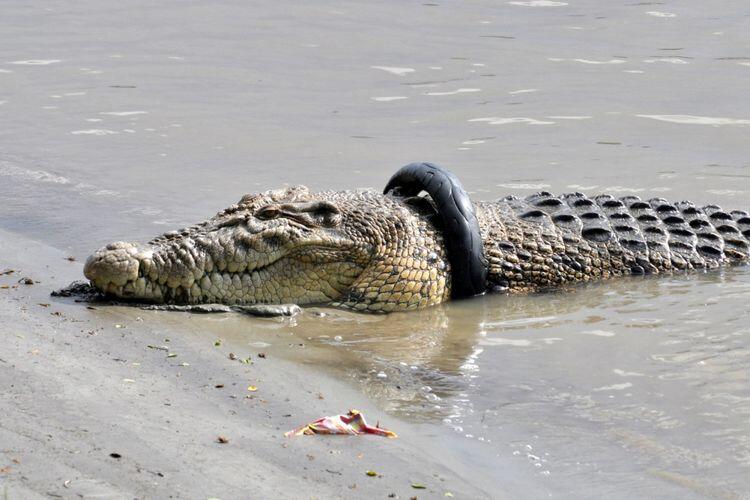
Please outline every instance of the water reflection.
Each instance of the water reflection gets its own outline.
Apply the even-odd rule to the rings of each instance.
[[[234,341],[255,342],[259,337],[278,348],[277,354],[345,376],[390,413],[415,421],[440,423],[464,438],[523,460],[539,474],[574,476],[598,471],[600,485],[619,484],[617,478],[650,469],[654,478],[681,484],[696,491],[742,491],[750,458],[747,420],[750,415],[750,330],[744,305],[750,295],[750,269],[738,268],[719,272],[617,280],[527,296],[491,296],[452,303],[415,313],[367,316],[326,309],[309,309],[293,322],[260,321],[237,317],[222,322]],[[248,321],[253,323],[253,340],[246,339]],[[721,469],[722,485],[709,479]]]
[[[599,376],[609,382],[591,386],[591,390],[600,391],[620,387],[622,374],[649,372],[663,380],[696,377],[688,364],[715,357],[729,334],[712,335],[696,332],[685,334],[685,330],[701,327],[709,320],[704,309],[720,302],[718,297],[695,294],[695,288],[708,287],[719,290],[728,298],[740,299],[750,293],[742,272],[731,270],[724,273],[704,273],[668,278],[625,279],[527,296],[489,296],[449,304],[413,313],[371,316],[326,309],[308,309],[305,314],[289,323],[258,322],[255,336],[274,331],[290,345],[305,346],[285,353],[297,361],[323,366],[358,380],[363,390],[389,410],[405,416],[430,420],[441,419],[455,413],[454,399],[479,387],[477,381],[485,370],[498,371],[496,383],[512,383],[513,379],[496,367],[535,359],[539,364],[533,372],[541,373],[576,356],[575,346],[583,345],[588,350],[605,348],[608,341],[617,356],[627,355],[641,332],[653,333],[648,344],[635,347],[651,349],[646,357],[659,364],[649,367],[614,368]],[[241,340],[245,334],[246,318],[234,318],[223,323],[227,334]],[[741,354],[743,350],[732,349],[732,357]],[[584,378],[591,374],[583,370],[579,375]],[[695,343],[707,340],[708,345]]]

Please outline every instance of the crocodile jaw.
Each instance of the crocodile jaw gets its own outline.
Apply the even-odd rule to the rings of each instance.
[[[96,288],[109,295],[122,299],[146,302],[194,304],[201,303],[248,304],[265,303],[327,303],[339,298],[363,269],[355,263],[333,258],[328,262],[312,262],[280,254],[265,257],[264,262],[253,260],[240,264],[233,261],[216,261],[198,249],[188,253],[183,246],[154,247],[122,242],[116,242],[97,250],[87,261],[84,267],[84,274]]]
[[[88,258],[84,266],[84,274],[95,288],[106,294],[119,298],[159,303],[175,301],[189,303],[196,302],[190,297],[199,295],[201,291],[195,289],[197,279],[201,279],[205,273],[203,266],[196,268],[191,272],[183,263],[167,257],[168,251],[126,242],[115,242],[98,249]]]

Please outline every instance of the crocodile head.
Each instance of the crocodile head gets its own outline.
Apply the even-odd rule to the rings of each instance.
[[[210,303],[241,304],[267,303],[330,304],[363,311],[382,312],[427,306],[447,300],[450,294],[449,270],[440,234],[433,226],[428,216],[398,199],[368,191],[310,193],[303,185],[291,188],[247,196],[208,220],[182,230],[169,232],[144,245],[122,242],[112,243],[96,251],[85,263],[84,273],[94,287],[111,296],[143,302],[186,304]]]

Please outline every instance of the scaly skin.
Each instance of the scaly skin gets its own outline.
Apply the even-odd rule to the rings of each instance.
[[[143,246],[120,242],[103,247],[89,258],[83,271],[97,289],[116,297],[158,303],[185,304],[213,303],[236,304],[272,303],[325,304],[368,312],[385,312],[420,308],[444,302],[450,298],[450,267],[431,204],[423,199],[406,199],[364,191],[310,193],[302,186],[248,196],[207,221],[178,232],[166,233]],[[671,204],[660,198],[645,202],[636,197],[615,198],[604,194],[592,200],[577,192],[556,197],[542,191],[523,200],[514,197],[475,205],[489,268],[487,291],[527,292],[578,282],[632,274],[652,274],[686,269],[713,268],[749,260],[750,215],[743,211],[725,212],[713,204],[699,209],[689,202]]]
[[[369,192],[328,192],[312,195],[302,186],[243,197],[239,202],[199,225],[158,237],[145,246],[117,242],[95,252],[86,263],[84,273],[99,290],[118,297],[158,303],[196,304],[202,303],[247,304],[262,303],[331,304],[363,311],[382,312],[429,306],[448,300],[450,293],[449,271],[440,233],[427,220],[396,199]]]

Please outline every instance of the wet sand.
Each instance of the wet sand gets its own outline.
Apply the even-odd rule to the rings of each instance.
[[[442,497],[447,491],[463,498],[497,498],[504,495],[495,480],[475,473],[444,448],[440,435],[421,433],[418,426],[383,413],[353,388],[312,367],[257,353],[265,350],[227,341],[215,347],[215,338],[195,325],[191,314],[158,313],[106,306],[91,310],[69,299],[50,298],[49,291],[79,277],[82,265],[65,260],[66,254],[38,243],[0,231],[0,261],[15,273],[0,277],[0,285],[14,286],[21,277],[30,277],[38,283],[0,290],[0,322],[3,332],[0,354],[1,407],[0,432],[0,493],[5,498],[164,498],[170,496],[184,498],[348,498],[362,496],[407,498],[414,495]],[[324,415],[346,411],[350,408],[358,408],[371,420],[400,433],[400,438],[320,436],[285,438],[283,432]],[[252,359],[252,365],[228,359],[229,352]],[[230,440],[225,445],[216,441],[220,435]],[[412,489],[412,483],[425,485],[425,490]],[[377,471],[379,477],[367,477],[367,470]],[[147,346],[168,346],[169,352]],[[259,387],[256,392],[247,392],[248,385]]]

